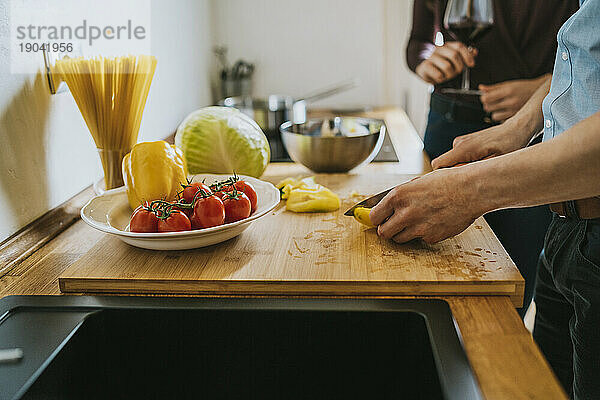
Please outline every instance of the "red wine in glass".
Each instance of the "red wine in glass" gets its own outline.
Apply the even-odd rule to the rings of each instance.
[[[444,26],[451,34],[454,38],[468,46],[472,46],[479,39],[490,29],[493,24],[493,13],[492,0],[449,0],[446,9],[444,17]],[[467,95],[481,95],[481,91],[470,89],[470,72],[469,68],[465,66],[462,75],[462,84],[460,89],[443,89],[442,93],[453,93]]]
[[[448,29],[453,37],[457,40],[463,43],[468,46],[472,45],[489,30],[492,26],[492,24],[484,23],[479,23],[467,20],[465,21],[449,25]]]

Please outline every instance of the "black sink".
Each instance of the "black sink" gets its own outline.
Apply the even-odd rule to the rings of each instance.
[[[322,300],[286,299],[195,299],[116,297],[25,296],[3,298],[0,302],[0,349],[19,348],[23,350],[23,359],[10,363],[0,364],[0,398],[47,399],[133,398],[173,398],[263,399],[270,398],[307,399],[334,398],[454,399],[479,399],[480,395],[459,339],[448,305],[438,300]]]

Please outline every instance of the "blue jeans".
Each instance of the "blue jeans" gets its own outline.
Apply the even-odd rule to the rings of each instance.
[[[484,215],[486,220],[515,263],[525,280],[525,288],[523,308],[517,309],[518,313],[523,317],[532,299],[534,290],[537,270],[538,258],[543,246],[543,242],[546,231],[551,219],[551,213],[547,205],[537,207],[501,210]],[[482,122],[478,123],[465,123],[448,120],[442,114],[430,110],[424,140],[425,150],[432,159],[450,150],[454,139],[459,136],[491,127],[493,125]]]
[[[589,399],[600,399],[600,219],[592,220],[583,220],[576,218],[562,218],[554,216],[545,239],[544,250],[540,256],[540,263],[538,279],[536,287],[536,317],[534,331],[534,338],[555,372],[559,380],[571,397],[578,400]]]

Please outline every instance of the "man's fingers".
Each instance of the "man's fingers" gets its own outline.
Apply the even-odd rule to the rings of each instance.
[[[392,237],[392,240],[397,243],[405,243],[415,239],[419,237],[416,230],[412,227],[410,227],[403,229],[403,230]]]
[[[372,224],[376,226],[380,225],[394,213],[394,209],[390,199],[393,190],[381,200],[376,206],[372,208],[369,214],[370,219]]]
[[[449,151],[441,155],[433,160],[431,164],[434,170],[442,168],[446,168],[454,166],[460,163],[464,163],[472,161],[469,156],[468,152],[461,148],[454,148]]]
[[[377,231],[378,235],[386,239],[391,239],[397,234],[405,228],[404,216],[399,212],[394,212],[394,214],[386,221],[382,224],[379,225]]]
[[[432,161],[431,165],[434,170],[442,168],[447,168],[480,160],[490,156],[493,154],[488,148],[484,146],[483,142],[479,139],[482,133],[478,132],[460,136],[454,139],[453,148],[449,151],[441,155]]]
[[[457,136],[453,141],[453,147],[457,147],[458,146],[463,142],[466,140],[468,140],[469,135],[468,134],[466,135]]]

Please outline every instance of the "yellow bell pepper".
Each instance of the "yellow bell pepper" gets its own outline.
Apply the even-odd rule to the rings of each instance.
[[[370,213],[371,209],[370,208],[362,207],[358,207],[354,209],[353,215],[356,220],[362,224],[368,227],[374,227],[370,219]]]
[[[303,179],[299,180],[291,178],[286,178],[277,185],[281,192],[281,198],[287,200],[286,209],[295,212],[330,212],[339,209],[341,202],[338,196],[329,189],[316,183],[313,177]]]
[[[144,202],[162,199],[169,201],[174,200],[178,191],[182,189],[181,185],[187,183],[187,168],[184,156],[182,151],[164,141],[146,142],[136,144],[124,158],[122,164],[122,171],[130,207],[134,209]]]

